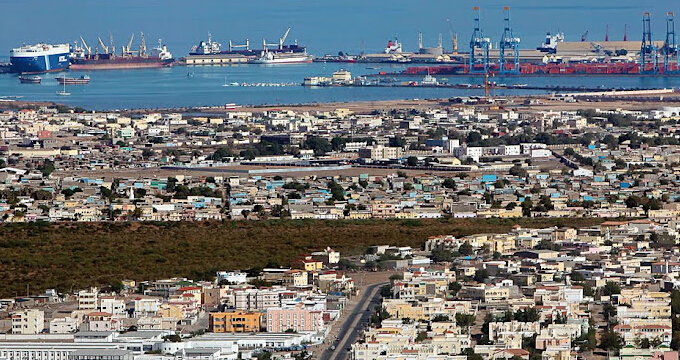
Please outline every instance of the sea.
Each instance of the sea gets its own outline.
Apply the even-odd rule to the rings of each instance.
[[[645,2],[630,0],[564,0],[487,0],[474,3],[458,0],[425,0],[418,2],[399,0],[316,0],[253,0],[249,1],[205,0],[190,2],[183,0],[61,0],[58,6],[51,0],[0,0],[0,7],[5,15],[0,23],[0,61],[8,61],[10,48],[38,42],[72,43],[82,37],[94,48],[100,36],[107,45],[112,38],[119,49],[135,33],[133,48],[139,44],[140,32],[144,31],[148,46],[154,45],[160,37],[176,58],[187,55],[192,46],[207,38],[208,32],[226,48],[229,40],[242,44],[248,38],[255,49],[265,38],[268,43],[277,42],[287,28],[291,28],[287,43],[297,42],[308,47],[310,53],[319,56],[343,52],[351,54],[381,52],[388,40],[397,37],[407,51],[417,50],[419,30],[423,35],[424,46],[435,46],[441,33],[444,47],[451,51],[451,33],[458,37],[459,46],[463,51],[473,30],[474,6],[479,6],[483,32],[496,44],[503,30],[503,6],[511,6],[514,33],[522,39],[522,48],[536,48],[548,32],[563,32],[567,41],[579,41],[587,31],[587,41],[595,43],[603,41],[608,27],[610,40],[622,40],[625,28],[630,41],[641,39],[642,12],[652,12],[653,38],[665,39],[665,17],[668,10],[680,14],[680,2],[672,0]],[[272,66],[246,65],[218,67],[178,67],[162,69],[111,70],[89,72],[91,83],[85,86],[68,86],[71,96],[62,97],[55,93],[61,89],[54,78],[62,74],[45,74],[41,85],[20,84],[15,75],[0,74],[0,100],[18,99],[56,101],[95,110],[216,106],[231,103],[242,105],[311,103],[316,102],[378,100],[482,95],[481,89],[401,88],[306,88],[299,85],[305,76],[328,76],[337,69],[346,68],[355,76],[404,70],[404,65],[368,64],[314,64]],[[636,88],[680,87],[680,78],[628,77],[529,77],[525,78],[494,78],[494,82],[508,84]],[[449,77],[449,83],[480,84],[480,78]],[[265,83],[291,86],[223,86],[234,82],[252,84]],[[527,90],[497,91],[496,96],[534,92]],[[66,76],[79,76],[86,73],[73,71]]]
[[[212,106],[221,106],[226,104],[249,105],[279,105],[309,103],[367,101],[407,99],[436,99],[461,96],[483,96],[485,91],[481,88],[464,89],[413,87],[305,87],[301,85],[305,76],[330,76],[333,72],[342,68],[348,70],[355,76],[375,74],[382,71],[397,72],[406,69],[405,65],[366,64],[312,63],[308,64],[281,65],[187,66],[158,69],[105,70],[95,71],[70,71],[62,73],[42,75],[42,84],[20,84],[18,76],[7,74],[0,75],[0,100],[52,101],[91,110],[107,110],[177,108]],[[591,76],[587,77],[507,77],[497,76],[489,80],[498,84],[538,86],[554,86],[599,88],[603,87],[632,89],[680,87],[680,77]],[[92,79],[88,85],[67,85],[70,96],[61,96],[56,93],[64,89],[55,78],[64,75],[71,77],[78,77],[86,74]],[[493,96],[500,96],[531,94],[544,94],[548,91],[521,89],[517,90],[497,89],[492,91]],[[448,82],[452,84],[482,85],[483,77],[447,76]],[[398,77],[397,82],[420,81],[423,77]]]

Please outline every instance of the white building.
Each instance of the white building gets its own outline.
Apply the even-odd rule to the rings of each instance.
[[[98,290],[95,288],[88,290],[82,290],[78,292],[78,309],[85,310],[96,310],[97,308]]]
[[[162,303],[160,299],[156,298],[139,298],[134,300],[134,317],[136,318],[146,316],[155,316],[157,313]]]
[[[247,282],[247,274],[242,272],[234,272],[218,271],[217,274],[217,282],[218,284],[224,281],[226,281],[232,284],[242,284]]]
[[[461,147],[453,148],[453,155],[460,159],[464,160],[468,158],[472,158],[477,163],[482,156],[484,152],[484,148],[480,147],[470,147],[465,146]]]
[[[59,334],[74,333],[78,328],[78,319],[70,317],[66,317],[64,318],[56,318],[50,321],[49,326],[49,332],[52,334]]]
[[[44,328],[44,313],[42,310],[34,309],[28,309],[26,310],[16,312],[11,315],[12,331],[13,334],[37,334],[42,332]]]
[[[113,314],[119,316],[125,316],[127,312],[126,311],[125,301],[121,299],[117,299],[113,297],[103,297],[99,299],[100,304],[99,307],[99,311]]]

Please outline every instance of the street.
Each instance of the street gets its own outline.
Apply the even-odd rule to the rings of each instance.
[[[374,307],[380,305],[380,296],[379,291],[382,286],[389,284],[389,280],[368,285],[363,289],[361,297],[358,301],[354,301],[354,307],[339,320],[333,327],[339,327],[329,335],[327,344],[323,350],[314,355],[316,359],[343,360],[348,358],[348,350],[355,341],[359,338],[361,330],[365,324],[367,325]],[[335,350],[331,350],[331,345],[335,345]],[[336,331],[338,335],[333,335]],[[337,336],[337,341],[333,340]]]

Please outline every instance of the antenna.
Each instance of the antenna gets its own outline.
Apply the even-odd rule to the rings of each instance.
[[[609,40],[609,24],[606,24],[606,29],[605,42],[608,42]]]

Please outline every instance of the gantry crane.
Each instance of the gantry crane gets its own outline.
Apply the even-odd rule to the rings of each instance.
[[[676,33],[675,34],[674,15],[673,11],[667,13],[666,25],[667,29],[665,42],[663,46],[664,60],[664,73],[675,73],[680,72],[680,53],[678,47]],[[672,66],[675,59],[675,67]]]
[[[489,51],[491,42],[489,38],[484,37],[480,22],[480,7],[475,7],[472,9],[476,12],[476,16],[474,20],[474,30],[470,42],[469,67],[469,73],[487,73],[489,69]],[[477,48],[481,50],[481,62],[484,67],[480,70],[475,67],[478,61],[476,53]]]
[[[643,34],[640,53],[640,73],[645,74],[658,74],[658,49],[655,45],[652,39],[651,22],[651,15],[648,11],[643,14]],[[647,69],[647,63],[651,61],[652,66],[651,69]]]
[[[511,25],[510,14],[510,7],[505,6],[504,11],[505,15],[504,20],[505,25],[499,46],[499,65],[501,74],[517,74],[520,72],[519,53],[520,38],[514,36]],[[506,57],[506,51],[512,51],[512,64],[508,64],[508,60]],[[509,67],[506,65],[512,65]]]

